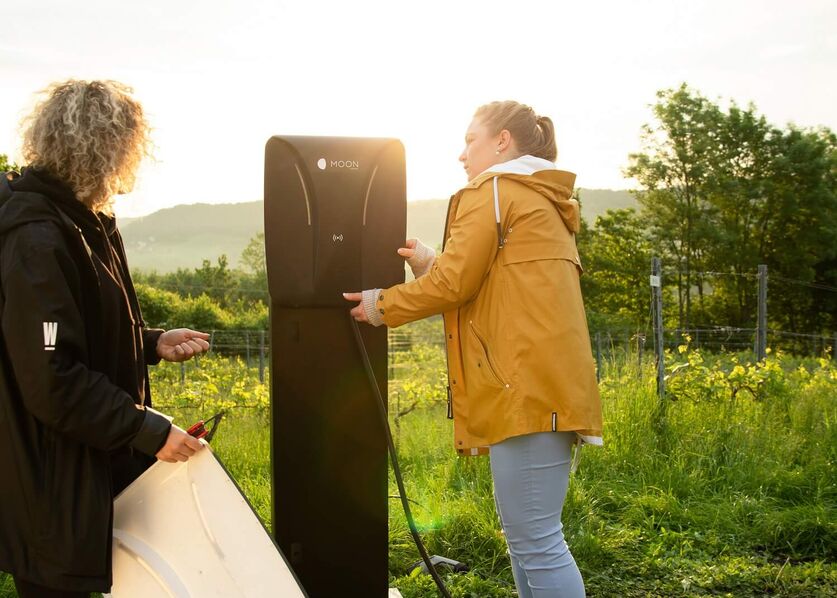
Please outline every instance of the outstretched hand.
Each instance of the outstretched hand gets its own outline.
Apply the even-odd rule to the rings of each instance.
[[[167,361],[174,362],[180,362],[185,361],[196,355],[203,353],[209,350],[209,334],[185,328],[180,328],[167,331],[161,334],[158,340],[156,349],[159,357]]]

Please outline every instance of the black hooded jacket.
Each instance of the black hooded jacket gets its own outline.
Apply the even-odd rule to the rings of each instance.
[[[111,584],[111,548],[113,496],[150,464],[166,439],[171,424],[160,414],[145,409],[150,403],[146,363],[157,363],[156,342],[161,332],[144,328],[115,220],[88,210],[66,185],[42,172],[26,169],[21,176],[0,176],[0,569],[27,581],[53,588],[78,591],[108,591]]]

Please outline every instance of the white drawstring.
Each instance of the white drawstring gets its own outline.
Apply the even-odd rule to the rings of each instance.
[[[498,177],[495,176],[493,179],[494,201],[495,215],[497,227],[498,237],[498,247],[501,248],[504,246],[504,240],[501,225],[500,211],[499,204],[498,181]]]

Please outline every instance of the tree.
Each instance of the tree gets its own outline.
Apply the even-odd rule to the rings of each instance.
[[[204,293],[196,297],[190,297],[181,301],[173,317],[177,326],[187,327],[203,331],[226,329],[232,317],[211,298]]]
[[[753,105],[743,110],[732,104],[724,124],[720,142],[724,156],[718,176],[720,185],[709,201],[716,207],[715,227],[718,232],[718,242],[713,249],[712,270],[731,270],[734,276],[717,280],[714,310],[720,316],[739,324],[749,323],[756,308],[755,282],[750,278],[759,264],[767,264],[769,276],[796,280],[806,284],[834,285],[836,272],[833,262],[837,256],[837,194],[835,190],[835,173],[837,169],[835,135],[826,129],[804,130],[791,127],[784,131],[768,124],[765,118],[756,114]],[[792,330],[826,331],[834,329],[834,309],[818,302],[810,287],[797,284],[771,284],[769,317],[772,324]]]
[[[665,90],[657,93],[658,101],[652,108],[658,122],[656,126],[647,125],[643,126],[642,141],[644,152],[631,154],[626,174],[637,179],[645,189],[637,194],[650,228],[651,237],[657,251],[661,253],[665,263],[674,264],[677,283],[678,319],[680,328],[688,328],[691,320],[691,300],[694,272],[700,271],[705,253],[713,241],[714,231],[710,225],[712,208],[707,199],[718,185],[714,177],[714,166],[719,159],[717,138],[724,117],[718,107],[684,85],[675,90]]]
[[[679,327],[692,326],[695,314],[706,324],[753,326],[756,309],[756,271],[759,264],[768,264],[769,273],[779,285],[771,283],[769,321],[781,328],[825,332],[834,331],[837,277],[837,144],[834,133],[824,128],[808,130],[789,127],[783,130],[772,125],[750,105],[743,109],[732,103],[726,112],[685,86],[660,92],[653,110],[658,123],[643,129],[643,152],[631,155],[627,174],[636,178],[645,188],[638,193],[644,219],[648,222],[654,251],[676,267]],[[697,307],[691,299],[694,293],[699,297]]]
[[[9,161],[8,156],[4,154],[0,154],[0,172],[18,171],[19,173],[20,168],[19,166]]]
[[[703,306],[719,321],[742,326],[750,324],[757,309],[757,297],[752,276],[762,259],[765,226],[772,216],[768,181],[774,160],[772,140],[782,133],[768,124],[765,118],[757,115],[753,106],[741,110],[734,102],[718,124],[716,152],[717,160],[713,165],[713,180],[715,184],[707,200],[715,207],[711,224],[715,232],[713,245],[705,265],[710,270],[732,275],[715,277],[711,282],[713,293],[711,305]]]
[[[265,243],[265,232],[261,232],[249,240],[248,244],[242,252],[240,259],[243,268],[258,277],[262,277],[266,276]]]
[[[776,280],[771,286],[769,317],[781,327],[832,334],[837,328],[837,259],[837,136],[826,128],[807,130],[791,127],[771,141],[773,160],[767,184],[770,218],[765,218],[760,244],[760,257]],[[783,283],[780,278],[796,280],[804,284]]]
[[[155,288],[146,284],[136,283],[135,289],[144,319],[147,325],[153,328],[173,328],[174,316],[180,308],[181,298],[175,293]]]
[[[217,265],[213,266],[209,259],[204,259],[200,268],[195,268],[195,274],[198,282],[210,289],[224,289],[228,286],[231,275],[228,266],[228,257],[223,253],[217,260]]]
[[[583,230],[578,237],[579,249],[585,272],[581,279],[582,287],[591,328],[598,328],[618,326],[641,327],[647,323],[649,294],[648,279],[652,254],[650,241],[643,220],[634,209],[609,210],[597,218],[593,228]]]

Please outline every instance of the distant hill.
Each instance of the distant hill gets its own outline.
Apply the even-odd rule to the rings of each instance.
[[[119,220],[131,268],[147,271],[169,272],[181,268],[199,267],[203,259],[214,261],[222,254],[226,254],[232,267],[236,266],[242,251],[252,237],[264,230],[262,201],[231,204],[202,204],[180,205],[155,212],[145,217]],[[408,202],[407,237],[419,237],[425,243],[435,247],[440,246],[448,200],[423,200]],[[590,224],[608,209],[635,207],[637,203],[633,196],[626,191],[579,189],[579,196],[582,206],[582,216]]]
[[[228,256],[231,265],[236,265],[242,251],[252,237],[263,230],[263,203],[259,201],[233,204],[203,204],[181,205],[161,210],[144,217],[132,219],[120,227],[131,268],[149,271],[167,272],[182,268],[199,267],[204,258],[214,262],[222,253]]]
[[[626,190],[594,189],[578,189],[578,196],[581,206],[581,214],[588,225],[594,225],[596,218],[602,215],[608,210],[615,209],[634,208],[638,209],[639,205],[634,195]]]

